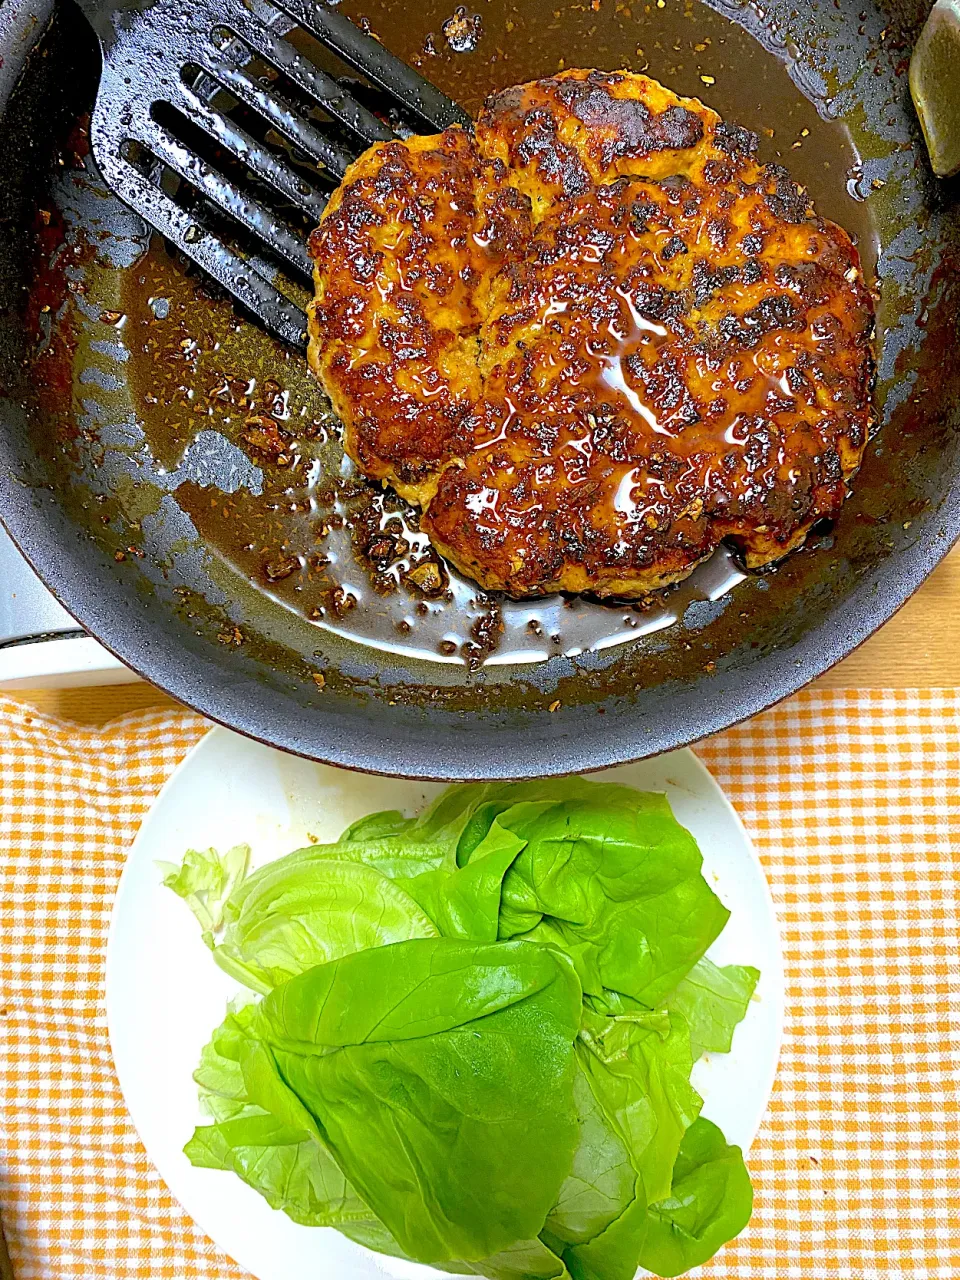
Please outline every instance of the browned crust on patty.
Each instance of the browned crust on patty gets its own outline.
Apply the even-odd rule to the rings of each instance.
[[[491,98],[471,136],[462,130],[373,147],[352,167],[312,240],[318,292],[310,314],[310,359],[344,422],[346,449],[362,469],[424,506],[423,524],[440,552],[482,585],[520,597],[560,590],[632,597],[683,578],[724,539],[735,541],[752,567],[775,561],[801,542],[817,519],[837,514],[866,445],[871,403],[873,307],[850,236],[821,218],[783,170],[757,163],[755,137],[643,76],[574,70]]]

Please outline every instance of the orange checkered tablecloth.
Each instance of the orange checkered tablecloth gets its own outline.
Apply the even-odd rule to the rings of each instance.
[[[780,916],[787,978],[787,1028],[778,1079],[765,1123],[749,1158],[757,1193],[754,1219],[744,1235],[696,1275],[755,1280],[956,1280],[960,1266],[960,860],[960,690],[921,692],[809,692],[697,748],[740,812],[761,853]],[[17,1280],[112,1280],[131,1277],[231,1280],[242,1275],[178,1209],[143,1152],[120,1098],[109,1050],[103,1001],[104,952],[112,898],[127,847],[162,782],[206,727],[194,714],[162,711],[136,713],[97,731],[65,726],[0,697],[0,1154],[0,1203]]]

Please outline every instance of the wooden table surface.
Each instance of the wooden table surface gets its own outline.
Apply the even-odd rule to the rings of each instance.
[[[847,688],[917,688],[960,687],[960,547],[956,548],[907,605],[867,643],[817,682],[818,687]],[[176,705],[171,698],[143,682],[127,685],[67,690],[19,690],[13,696],[48,714],[85,724],[100,724],[126,712],[148,707]]]

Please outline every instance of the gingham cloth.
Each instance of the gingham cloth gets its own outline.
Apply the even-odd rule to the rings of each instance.
[[[951,1280],[960,1275],[960,939],[960,696],[960,691],[808,693],[697,748],[750,829],[764,862],[781,920],[787,985],[787,1027],[777,1083],[763,1128],[749,1156],[757,1204],[749,1229],[696,1275],[755,1280]],[[146,1157],[124,1110],[109,1054],[103,1001],[103,963],[112,898],[126,850],[158,788],[206,726],[192,714],[165,711],[132,714],[100,731],[61,725],[0,698],[0,1089],[0,1204],[17,1280],[117,1280],[128,1277],[234,1280],[242,1275],[178,1209]]]

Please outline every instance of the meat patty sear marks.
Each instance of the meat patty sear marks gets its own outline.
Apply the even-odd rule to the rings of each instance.
[[[563,590],[631,598],[681,579],[727,538],[754,568],[777,560],[801,542],[817,519],[838,513],[869,436],[873,375],[873,304],[850,236],[819,216],[783,168],[759,165],[754,135],[641,75],[578,70],[503,91],[489,100],[474,129],[374,145],[351,167],[311,240],[317,292],[310,309],[310,361],[344,423],[346,450],[362,470],[423,507],[423,525],[440,553],[483,586],[522,598]]]

